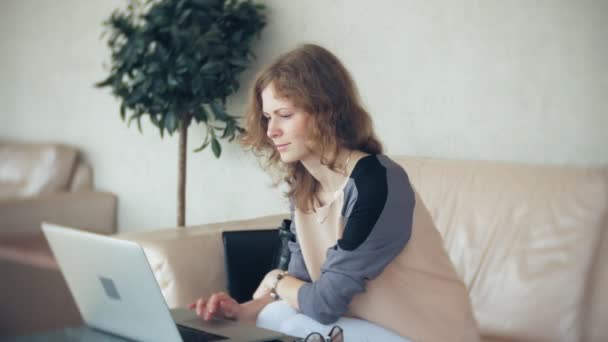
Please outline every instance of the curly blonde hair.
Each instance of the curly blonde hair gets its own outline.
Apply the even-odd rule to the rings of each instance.
[[[285,194],[300,211],[308,212],[313,209],[314,197],[320,185],[299,161],[292,163],[283,163],[275,146],[267,135],[268,122],[263,118],[262,91],[272,83],[277,96],[290,101],[292,105],[310,114],[313,118],[309,137],[313,144],[313,150],[321,153],[321,163],[337,172],[336,161],[340,149],[358,150],[371,154],[380,154],[384,151],[382,144],[375,135],[371,118],[368,112],[363,108],[356,86],[349,73],[336,56],[324,48],[313,44],[305,44],[280,56],[269,66],[259,73],[252,88],[246,113],[245,133],[240,136],[241,144],[251,149],[257,157],[266,162],[265,169],[271,169],[275,179],[275,186],[285,181],[290,189]]]

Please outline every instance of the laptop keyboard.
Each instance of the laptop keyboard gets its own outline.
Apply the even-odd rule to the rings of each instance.
[[[228,339],[227,337],[213,334],[200,330],[177,324],[178,329],[183,341],[186,342],[204,342],[219,341]]]

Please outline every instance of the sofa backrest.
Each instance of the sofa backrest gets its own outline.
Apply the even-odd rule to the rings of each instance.
[[[468,288],[480,329],[484,336],[504,337],[510,340],[573,341],[594,336],[608,337],[607,329],[598,314],[606,311],[608,300],[599,288],[608,284],[606,246],[608,218],[608,168],[586,168],[526,165],[492,162],[461,161],[395,156],[391,157],[405,168],[414,186],[429,209],[444,239],[446,248],[460,275]]]
[[[77,189],[90,188],[92,182],[90,168],[78,161],[76,148],[58,144],[19,143],[2,141],[0,145],[0,198],[27,197]],[[73,179],[75,183],[71,184]]]

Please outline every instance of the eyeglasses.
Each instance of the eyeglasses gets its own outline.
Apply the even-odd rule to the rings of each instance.
[[[344,342],[343,331],[341,327],[336,325],[330,331],[326,338],[318,332],[313,332],[311,333],[303,339],[295,340],[298,342]]]

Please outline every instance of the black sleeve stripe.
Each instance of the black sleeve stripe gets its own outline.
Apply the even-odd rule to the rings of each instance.
[[[369,156],[360,160],[351,174],[356,190],[357,196],[352,211],[347,219],[346,224],[342,238],[337,241],[337,245],[342,249],[352,251],[361,245],[369,236],[380,216],[385,206],[388,195],[388,185],[386,168],[379,162],[375,156]]]

